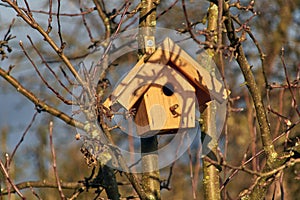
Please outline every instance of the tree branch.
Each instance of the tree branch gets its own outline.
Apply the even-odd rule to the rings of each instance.
[[[253,74],[251,70],[251,66],[250,66],[246,57],[242,46],[239,42],[239,39],[235,32],[234,25],[230,13],[228,3],[224,3],[224,14],[226,18],[224,22],[227,30],[227,35],[231,43],[231,46],[236,47],[236,51],[237,61],[245,78],[246,84],[248,88],[254,103],[255,108],[259,125],[263,147],[267,155],[267,162],[269,167],[272,168],[273,163],[275,162],[278,155],[272,143],[272,139],[268,119],[266,114],[266,110],[264,106],[261,94],[257,85]]]
[[[57,182],[51,182],[44,180],[42,181],[28,181],[16,184],[16,187],[20,190],[26,189],[29,188],[57,188]],[[81,188],[86,188],[85,184],[82,182],[62,182],[61,184],[61,188],[64,189],[72,189],[70,190]],[[0,194],[3,195],[7,195],[8,193],[7,189],[3,189]],[[9,192],[14,193],[17,191],[13,189]]]
[[[70,125],[78,128],[84,130],[84,124],[81,122],[74,119],[68,115],[61,111],[55,108],[41,100],[28,90],[13,77],[6,72],[6,71],[1,68],[0,69],[0,76],[1,76],[14,87],[17,91],[23,95],[32,102],[34,103],[39,112],[43,111],[48,113],[54,116],[59,118],[66,123]]]
[[[21,193],[19,189],[13,182],[9,176],[9,175],[6,169],[5,168],[5,167],[1,160],[0,161],[0,169],[2,172],[4,176],[11,185],[14,191],[15,190],[19,196],[23,199],[25,199],[25,198],[22,193]],[[12,190],[8,191],[11,192],[11,191]]]
[[[49,126],[49,132],[50,146],[52,157],[52,161],[53,161],[52,165],[54,174],[55,176],[55,181],[56,179],[57,186],[60,196],[62,200],[66,199],[61,187],[61,183],[59,177],[57,169],[56,159],[56,155],[54,146],[53,141],[53,121],[50,121]]]
[[[44,39],[53,49],[62,60],[73,75],[76,79],[80,85],[85,86],[85,82],[83,81],[70,61],[67,56],[63,53],[62,49],[57,46],[57,45],[44,29],[35,21],[34,21],[33,17],[28,17],[21,8],[19,8],[16,2],[12,2],[11,0],[1,0],[4,2],[8,3],[17,13],[19,17],[20,17],[29,25],[34,29],[38,31],[44,38]]]
[[[94,3],[96,7],[98,14],[100,17],[104,25],[105,29],[105,39],[107,39],[111,37],[111,22],[109,18],[102,7],[101,3],[100,5],[100,0],[93,0]]]
[[[208,200],[217,200],[221,198],[220,193],[219,174],[219,170],[216,166],[208,162],[207,159],[216,160],[218,159],[216,155],[217,155],[218,141],[216,123],[216,101],[212,100],[213,101],[207,103],[207,107],[201,116],[203,122],[202,126],[203,132],[205,139],[210,138],[211,141],[203,140],[203,152],[206,156],[203,156],[203,176],[204,198]],[[218,29],[219,25],[219,10],[217,5],[210,3],[210,6],[208,10],[208,14],[207,31],[215,33],[220,30]],[[206,36],[206,41],[213,43],[218,44],[217,50],[212,49],[208,49],[207,52],[210,58],[216,60],[221,56],[219,50],[219,48],[222,43],[222,38],[218,38],[220,34],[216,34],[211,38]],[[211,71],[215,69],[206,69]]]

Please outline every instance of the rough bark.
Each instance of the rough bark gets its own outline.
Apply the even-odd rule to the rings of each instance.
[[[229,7],[228,3],[224,2],[223,11],[225,18],[224,22],[227,32],[227,36],[229,40],[231,45],[235,50],[236,59],[244,77],[246,85],[252,98],[254,105],[256,113],[257,119],[259,125],[260,135],[263,147],[267,157],[267,165],[263,171],[267,171],[276,168],[279,164],[278,154],[273,146],[269,122],[267,116],[261,93],[255,79],[249,63],[246,57],[241,43],[239,38],[236,34],[233,22],[230,14]],[[273,182],[274,178],[271,176],[267,176],[258,179],[254,185],[252,190],[247,192],[247,194],[243,195],[243,199],[254,199],[258,200],[260,199],[264,199],[265,195],[270,184]]]
[[[157,136],[152,136],[154,137],[145,138],[141,139],[142,162],[143,173],[142,176],[142,186],[149,200],[150,199],[160,199],[160,176],[158,168],[158,156],[157,152],[158,146]]]
[[[211,200],[216,200],[220,199],[220,195],[219,170],[216,165],[211,164],[210,160],[218,162],[217,156],[217,152],[218,140],[216,134],[216,110],[215,101],[213,101],[208,103],[208,106],[202,115],[203,120],[202,129],[202,137],[204,138],[203,143],[203,153],[206,154],[203,158],[203,179],[204,195],[204,199]]]
[[[212,101],[207,104],[206,110],[202,114],[203,123],[202,126],[202,137],[204,138],[203,145],[203,152],[205,155],[203,158],[203,179],[204,195],[204,199],[211,200],[216,200],[220,199],[220,195],[219,172],[218,168],[214,165],[211,164],[210,160],[217,162],[217,156],[218,139],[216,133],[216,108],[215,101]],[[208,20],[207,29],[210,31],[215,33],[215,36],[212,38],[207,38],[207,41],[214,43],[218,43],[217,29],[218,27],[218,6],[212,3],[211,2],[208,12]],[[218,57],[217,53],[212,49],[208,49],[207,51],[212,60]],[[213,70],[212,68],[207,70]]]
[[[160,176],[158,166],[158,153],[157,155],[158,145],[157,136],[146,138],[142,138],[141,141],[142,165],[143,169],[142,178],[142,186],[146,194],[147,198],[153,200],[160,199]],[[149,54],[153,53],[151,49],[149,50],[147,46],[147,40],[150,39],[152,40],[152,44],[155,44],[155,38],[156,16],[156,8],[160,1],[154,0],[141,0],[141,6],[139,24],[140,29],[139,38],[139,51],[140,57],[145,54]]]

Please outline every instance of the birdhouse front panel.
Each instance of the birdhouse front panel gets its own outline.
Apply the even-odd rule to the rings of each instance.
[[[187,128],[191,128],[195,127],[195,88],[180,74],[167,65],[162,67],[155,79],[148,87],[147,91],[144,93],[141,101],[135,105],[137,112],[135,118],[135,122],[137,126],[137,131],[139,135],[143,134],[150,131],[169,131],[173,129]]]

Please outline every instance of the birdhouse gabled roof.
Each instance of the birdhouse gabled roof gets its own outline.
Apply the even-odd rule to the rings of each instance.
[[[227,94],[221,82],[214,77],[202,66],[169,38],[166,38],[158,47],[154,53],[150,55],[144,55],[116,87],[109,98],[104,102],[104,106],[109,107],[114,104],[118,103],[128,110],[132,107],[155,81],[161,73],[165,66],[168,65],[181,74],[194,86],[196,90],[200,90],[209,95],[211,99],[215,99],[220,102],[223,102],[226,98]]]

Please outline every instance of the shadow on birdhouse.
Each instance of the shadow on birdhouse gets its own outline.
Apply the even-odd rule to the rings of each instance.
[[[136,126],[137,134],[141,136],[169,133],[173,133],[180,129],[194,128],[196,123],[196,105],[203,109],[205,107],[205,103],[213,99],[222,102],[226,99],[226,93],[222,84],[203,67],[169,38],[166,38],[151,55],[144,55],[116,87],[110,96],[104,103],[106,107],[116,111],[120,106],[128,110],[135,109],[136,113],[134,119]]]

